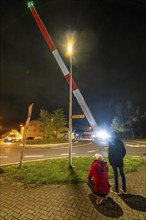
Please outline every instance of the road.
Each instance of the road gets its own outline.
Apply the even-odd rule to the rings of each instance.
[[[59,144],[57,145],[50,145],[28,146],[25,147],[23,161],[31,161],[42,160],[50,158],[57,158],[68,157],[68,144]],[[106,144],[101,146],[101,144],[90,141],[83,141],[81,142],[77,142],[73,144],[73,148],[72,153],[73,157],[82,156],[93,156],[97,152],[103,155],[103,156],[107,156],[107,149]],[[8,143],[10,144],[3,143],[5,144],[0,144],[0,165],[4,165],[8,164],[19,163],[22,150],[22,146],[18,143]],[[132,156],[143,156],[144,153],[146,153],[146,145],[142,144],[140,145],[136,143],[129,143],[125,144],[127,152],[127,155]]]

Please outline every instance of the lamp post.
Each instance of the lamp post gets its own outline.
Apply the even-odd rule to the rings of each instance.
[[[70,84],[69,88],[70,86],[69,93],[69,168],[73,167],[72,166],[72,44],[69,44],[68,47],[68,53],[70,61],[70,81],[69,86]]]

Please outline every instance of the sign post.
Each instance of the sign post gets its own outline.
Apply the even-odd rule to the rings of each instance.
[[[25,126],[23,136],[23,144],[21,156],[20,161],[19,168],[21,168],[22,161],[24,149],[26,142],[27,133],[29,124],[31,117],[33,105],[33,102],[30,106],[29,104],[28,113],[28,115]]]

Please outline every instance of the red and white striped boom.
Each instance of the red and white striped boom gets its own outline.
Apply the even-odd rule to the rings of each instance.
[[[62,71],[62,72],[66,79],[69,84],[70,82],[70,74],[63,61],[60,55],[55,46],[55,45],[47,31],[35,8],[34,8],[33,4],[30,4],[29,7],[32,14],[43,36],[47,44],[56,60],[58,64]],[[95,131],[97,131],[97,126],[96,122],[93,117],[83,97],[76,84],[74,80],[72,78],[72,89],[73,93],[77,100],[82,110],[91,126],[94,130]]]

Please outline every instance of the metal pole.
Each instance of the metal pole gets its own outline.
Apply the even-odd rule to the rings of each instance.
[[[72,55],[70,55],[70,84],[69,99],[69,166],[71,169],[72,165]]]

